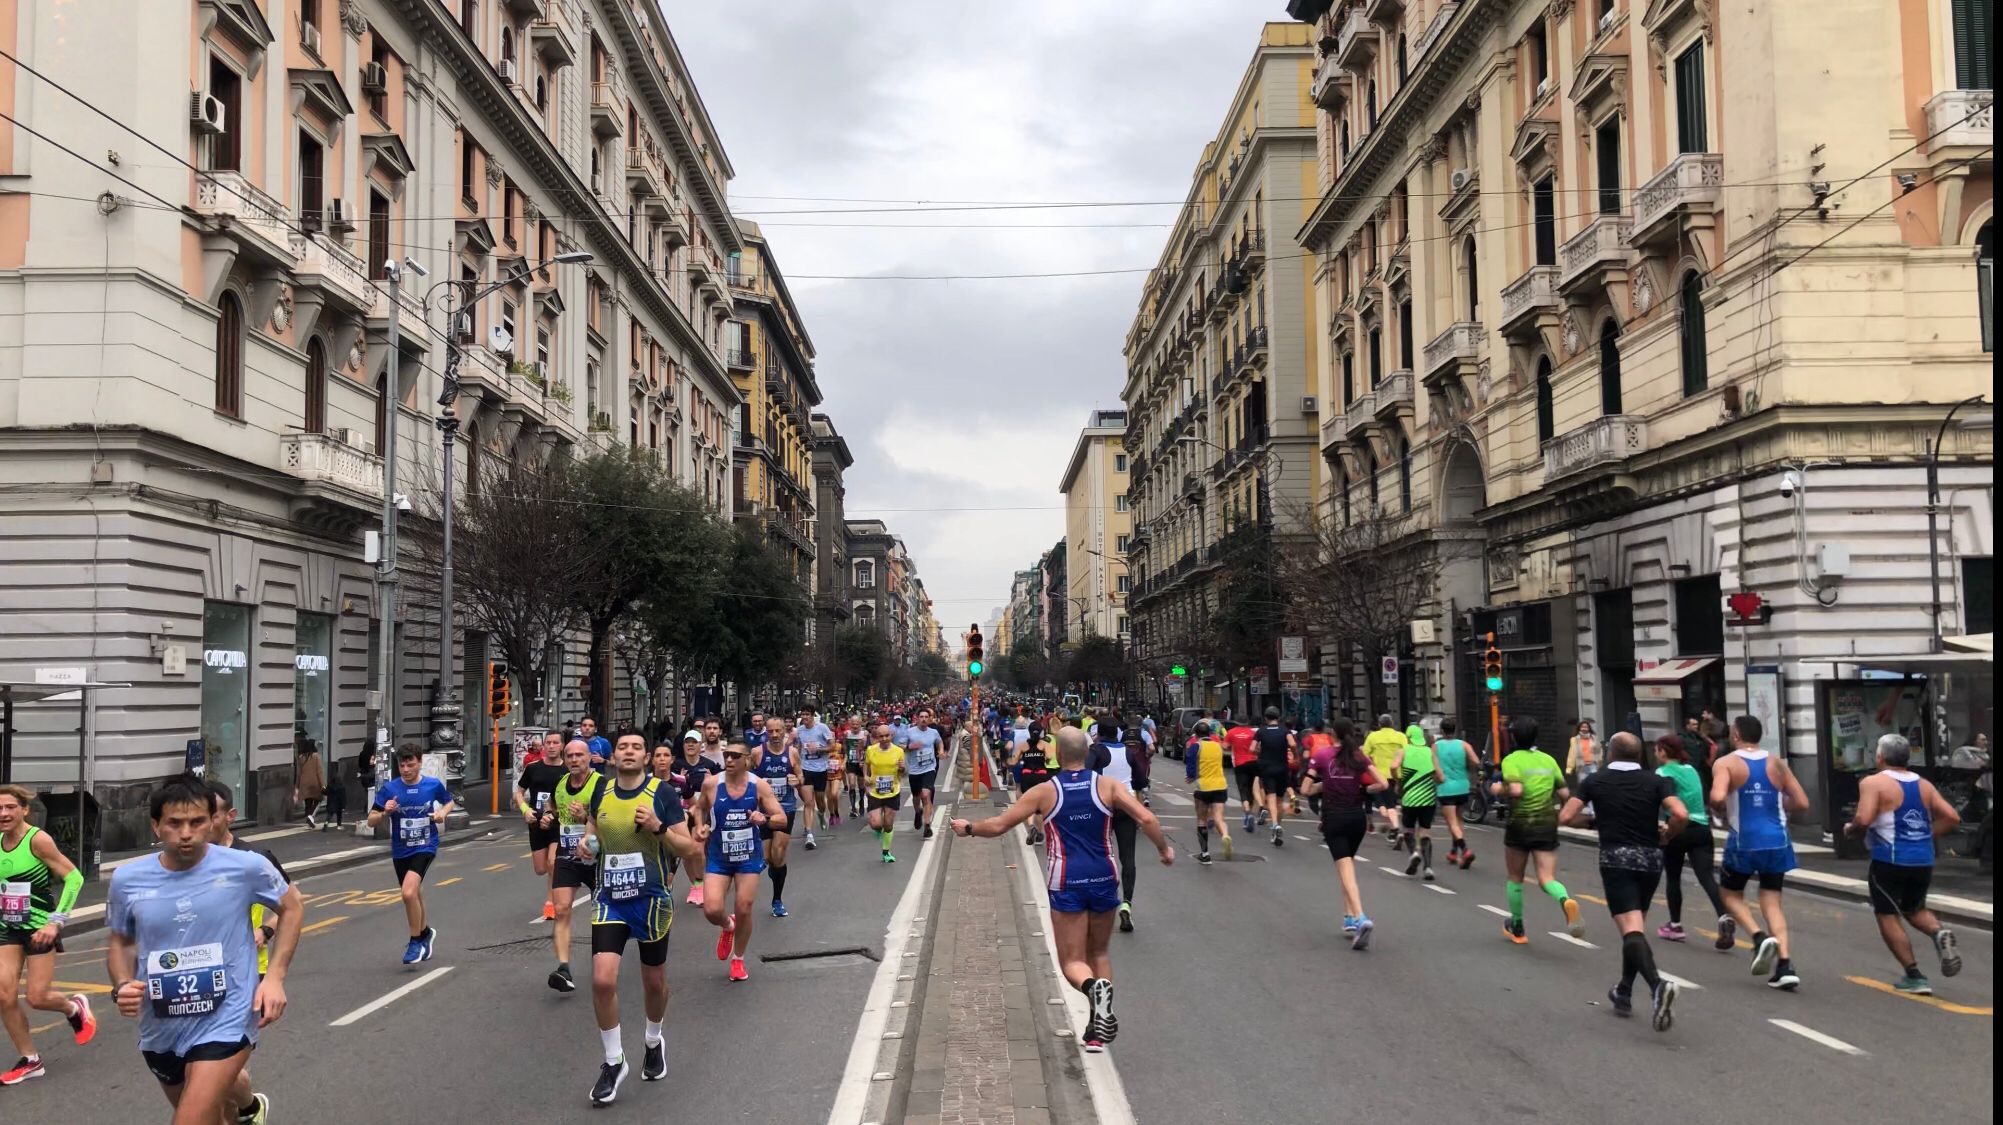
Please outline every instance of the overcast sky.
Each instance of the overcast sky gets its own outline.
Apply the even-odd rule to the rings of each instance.
[[[1281,0],[979,0],[847,0],[753,4],[660,0],[735,170],[733,210],[763,225],[812,337],[827,411],[857,458],[846,479],[849,518],[881,518],[908,544],[949,638],[1006,600],[1011,577],[1064,535],[1058,479],[1090,409],[1117,406],[1125,370],[1121,349],[1144,274],[1012,280],[882,280],[883,276],[1082,271],[1150,267],[1160,252],[1175,206],[886,213],[911,201],[1181,201],[1202,146],[1216,132],[1266,19],[1285,19]],[[815,280],[812,275],[866,275],[878,280]],[[780,214],[854,209],[861,214]]]

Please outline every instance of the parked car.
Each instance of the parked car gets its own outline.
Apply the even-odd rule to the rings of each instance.
[[[1179,760],[1184,757],[1184,748],[1190,737],[1195,724],[1202,716],[1202,709],[1194,707],[1177,708],[1171,712],[1167,726],[1169,735],[1161,749],[1166,756]]]

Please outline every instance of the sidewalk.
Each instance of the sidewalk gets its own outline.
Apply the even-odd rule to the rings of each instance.
[[[270,826],[247,826],[237,838],[273,854],[291,877],[310,872],[318,874],[388,859],[389,846],[387,832],[371,833],[366,827],[366,807],[350,818],[342,830],[315,831],[299,820]],[[440,833],[441,848],[518,825],[521,819],[504,806],[498,817],[488,813],[490,788],[485,781],[467,787],[458,795],[461,802]],[[154,848],[105,854],[97,879],[85,883],[64,936],[72,937],[101,928],[111,874],[118,866],[154,855]]]

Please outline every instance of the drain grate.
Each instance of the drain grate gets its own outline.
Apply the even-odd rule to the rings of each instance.
[[[860,946],[850,946],[819,950],[797,951],[787,951],[759,954],[760,962],[768,963],[853,957],[880,963],[881,955],[871,948]]]
[[[549,935],[487,945],[468,947],[469,952],[482,953],[494,956],[520,958],[545,957],[549,955],[552,945]],[[577,937],[573,933],[573,945],[577,944]]]

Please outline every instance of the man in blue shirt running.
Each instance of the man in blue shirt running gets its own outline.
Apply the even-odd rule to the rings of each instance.
[[[439,842],[438,826],[445,822],[455,802],[442,780],[421,774],[422,747],[414,741],[400,745],[397,756],[399,775],[379,787],[367,823],[373,828],[387,821],[391,824],[391,857],[411,932],[402,963],[412,964],[432,958],[437,935],[435,928],[428,926],[421,891],[423,879],[437,853]]]

